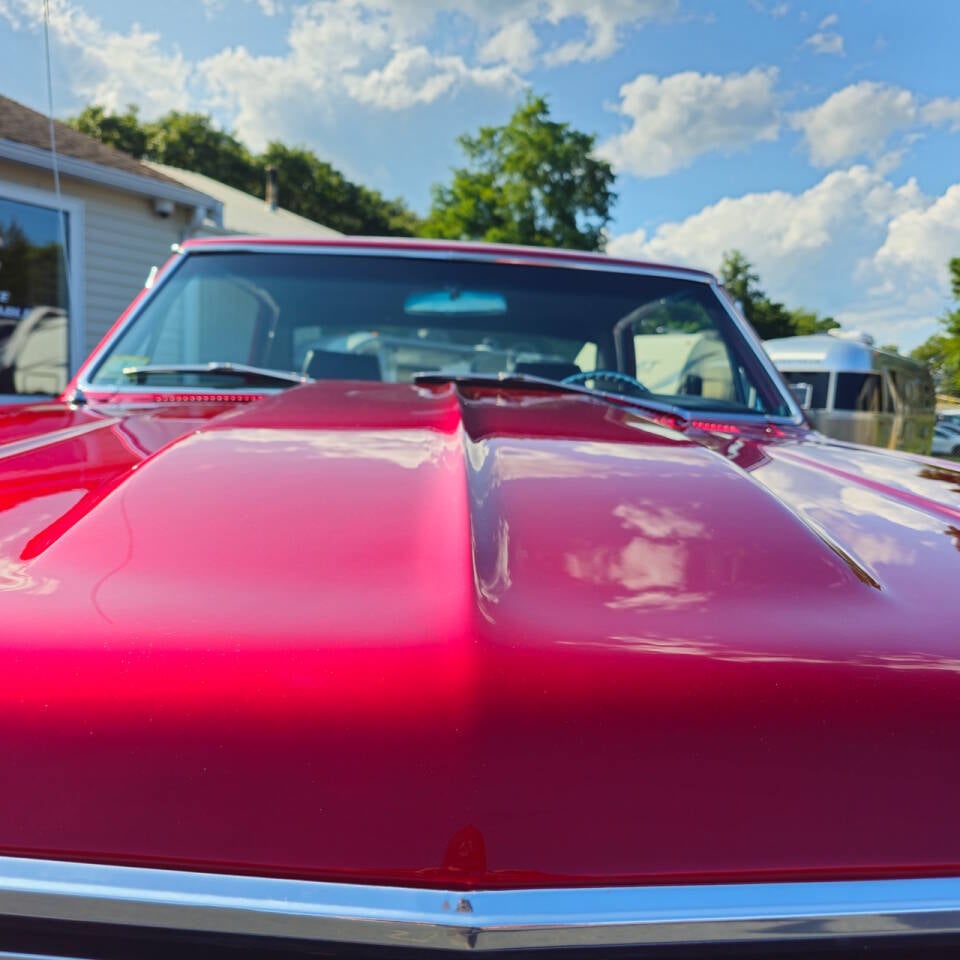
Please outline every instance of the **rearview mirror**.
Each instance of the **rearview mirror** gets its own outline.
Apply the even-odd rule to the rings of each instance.
[[[481,314],[486,315],[507,313],[507,302],[501,294],[480,291],[461,290],[456,287],[442,290],[425,292],[407,297],[404,304],[404,312],[409,315],[420,316],[468,314]]]

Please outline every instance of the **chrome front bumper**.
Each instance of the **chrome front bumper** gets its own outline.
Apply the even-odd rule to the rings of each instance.
[[[44,921],[83,922],[147,931],[180,931],[401,948],[476,951],[741,943],[771,943],[960,933],[960,878],[480,891],[467,892],[331,883],[0,857],[0,916]]]

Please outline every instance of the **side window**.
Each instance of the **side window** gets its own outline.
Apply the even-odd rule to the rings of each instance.
[[[196,325],[196,347],[199,360],[221,360],[239,363],[256,362],[254,339],[260,317],[266,321],[267,305],[252,288],[233,278],[207,279],[199,291],[193,291],[195,315],[187,326]]]
[[[149,322],[133,326],[98,373],[105,380],[118,380],[123,367],[133,365],[155,365],[210,362],[257,363],[258,341],[266,342],[275,314],[270,310],[270,300],[240,279],[229,277],[195,277],[171,291],[162,291],[154,302]]]
[[[254,346],[253,340],[263,305],[254,292],[237,281],[227,278],[204,278],[203,283],[192,278],[171,301],[163,304],[160,314],[149,333],[153,337],[141,345],[138,362],[162,363],[225,361],[239,363],[251,362]]]
[[[882,408],[882,391],[880,375],[875,373],[839,373],[837,377],[835,404],[835,409],[842,410],[879,413]]]
[[[749,403],[748,398],[739,396],[738,382],[728,350],[712,319],[701,303],[686,300],[660,302],[641,309],[618,324],[619,329],[629,322],[630,339],[633,355],[631,359],[637,379],[655,395],[698,397],[732,403]]]

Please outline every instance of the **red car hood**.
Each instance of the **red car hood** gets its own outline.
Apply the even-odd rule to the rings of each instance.
[[[772,434],[703,443],[587,397],[340,383],[304,387],[240,408],[176,407],[72,409],[57,403],[0,414],[0,749],[8,778],[0,797],[0,853],[385,883],[475,887],[956,872],[960,864],[958,732],[960,725],[960,472],[943,462]]]

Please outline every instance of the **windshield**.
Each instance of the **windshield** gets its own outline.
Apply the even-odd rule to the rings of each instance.
[[[788,415],[790,410],[708,284],[692,280],[594,270],[427,258],[296,253],[220,252],[189,255],[92,369],[90,384],[102,388],[277,389],[287,384],[269,371],[310,379],[409,381],[417,374],[472,375],[519,374],[575,382],[701,411]]]

